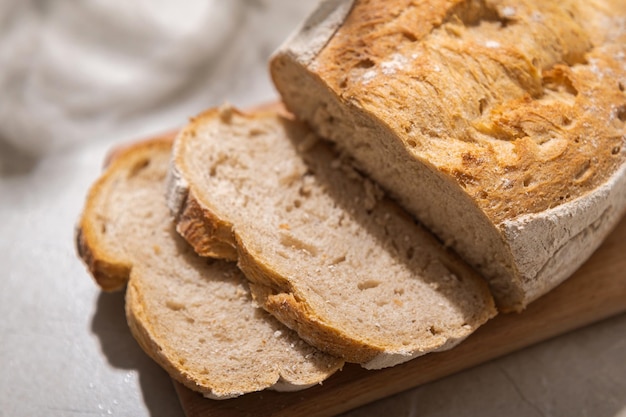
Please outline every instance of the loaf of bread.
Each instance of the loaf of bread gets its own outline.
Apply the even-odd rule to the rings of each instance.
[[[228,106],[201,114],[181,131],[175,142],[169,180],[169,205],[176,217],[177,229],[200,254],[237,259],[240,268],[251,282],[251,289],[259,304],[311,344],[324,351],[371,369],[392,366],[428,352],[450,348],[462,340],[495,314],[495,306],[485,282],[382,194],[378,187],[355,171],[349,162],[337,156],[302,124],[270,112],[243,114]]]
[[[626,201],[626,0],[434,0],[417,2],[408,0],[331,0],[324,2],[274,56],[271,63],[271,75],[288,109],[357,160],[359,166],[441,239],[456,250],[489,280],[492,291],[501,310],[519,310],[564,280],[587,259],[623,215]]]
[[[171,151],[171,140],[153,140],[131,146],[117,153],[106,171],[90,190],[77,230],[77,249],[97,281],[105,290],[126,288],[126,314],[131,331],[143,349],[175,379],[210,398],[222,399],[268,388],[280,390],[296,390],[320,383],[342,366],[343,361],[322,353],[303,342],[298,336],[253,303],[246,280],[233,263],[199,258],[175,231],[165,199],[165,179]]]

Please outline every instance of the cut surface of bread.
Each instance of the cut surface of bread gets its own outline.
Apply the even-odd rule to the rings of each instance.
[[[200,258],[176,232],[165,199],[165,179],[171,152],[171,140],[153,140],[128,147],[117,154],[102,176],[91,188],[77,230],[77,245],[79,253],[100,285],[106,290],[126,288],[126,311],[129,327],[142,348],[175,379],[210,398],[222,399],[268,388],[279,390],[298,390],[321,382],[342,366],[343,360],[324,354],[307,344],[253,302],[246,280],[234,264],[223,261]]]
[[[271,65],[272,77],[288,109],[357,160],[360,167],[429,228],[490,280],[492,290],[502,310],[519,310],[561,282],[589,257],[623,214],[626,201],[626,3],[622,0],[464,0],[394,1],[336,0],[324,2],[274,56]]]
[[[314,346],[371,369],[395,365],[428,352],[453,347],[496,313],[485,282],[396,206],[384,197],[376,185],[362,176],[301,124],[269,112],[245,115],[227,106],[201,114],[181,131],[175,142],[169,180],[169,205],[177,217],[178,231],[202,254],[213,256],[222,251],[226,257],[235,252],[240,268],[251,281],[251,289],[260,304]],[[210,246],[219,242],[217,251]]]

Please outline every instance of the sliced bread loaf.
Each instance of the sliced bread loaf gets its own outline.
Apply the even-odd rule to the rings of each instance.
[[[155,140],[132,146],[118,153],[104,174],[93,186],[88,196],[83,214],[77,229],[77,246],[79,253],[100,285],[107,290],[122,288],[128,283],[126,291],[126,314],[131,331],[143,349],[174,378],[210,398],[222,399],[268,388],[283,390],[301,389],[321,382],[342,366],[343,361],[322,353],[308,345],[253,302],[246,281],[234,264],[222,261],[199,258],[175,231],[165,200],[165,180],[171,148],[171,140]]]
[[[269,112],[246,115],[227,107],[200,115],[181,131],[175,142],[169,181],[169,204],[177,219],[177,230],[202,254],[236,254],[239,266],[252,283],[251,289],[260,304],[304,339],[322,350],[370,368],[380,368],[397,364],[428,352],[450,348],[470,334],[496,312],[485,282],[396,206],[386,199],[374,184],[363,177],[301,124]]]
[[[519,310],[561,282],[589,257],[623,214],[626,201],[626,3],[622,0],[514,0],[394,1],[326,0],[275,55],[270,66],[273,79],[289,111],[310,124],[318,134],[333,141],[423,223],[488,278],[499,306],[504,310]]]

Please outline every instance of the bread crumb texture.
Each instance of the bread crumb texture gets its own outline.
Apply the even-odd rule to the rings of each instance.
[[[349,158],[336,154],[326,142],[314,140],[305,125],[270,114],[247,115],[231,111],[224,117],[222,112],[206,114],[180,133],[174,151],[176,167],[190,187],[189,192],[206,213],[232,226],[232,233],[221,234],[237,249],[239,266],[253,283],[252,290],[260,304],[286,325],[297,330],[301,337],[322,350],[368,367],[390,366],[427,352],[452,346],[468,335],[495,313],[493,301],[483,280],[455,257],[395,205],[388,200],[378,186],[357,171]]]
[[[495,224],[524,214],[540,212],[581,196],[606,181],[626,159],[626,2],[619,0],[580,1],[494,0],[441,0],[421,1],[399,0],[391,2],[357,0],[347,19],[309,66],[343,101],[376,115],[397,134],[416,159],[425,161],[455,180]]]
[[[143,349],[175,379],[208,397],[222,399],[268,388],[293,390],[306,388],[324,380],[342,366],[343,361],[325,354],[307,344],[253,302],[246,279],[233,263],[200,258],[176,232],[165,200],[165,178],[171,154],[171,141],[150,141],[129,148],[115,160],[91,191],[81,221],[81,240],[90,250],[90,257],[107,260],[111,265],[124,264],[130,273],[126,296],[126,313],[131,331]]]

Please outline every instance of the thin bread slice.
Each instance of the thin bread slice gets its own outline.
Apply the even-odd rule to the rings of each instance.
[[[567,278],[592,254],[626,211],[626,1],[622,0],[514,0],[432,0],[417,2],[406,0],[329,0],[322,2],[301,27],[276,53],[270,63],[272,78],[287,108],[324,138],[330,139],[358,162],[360,167],[442,240],[454,249],[489,280],[494,297],[503,311],[520,310]]]
[[[342,366],[341,360],[322,353],[307,344],[253,302],[245,279],[233,263],[199,258],[176,232],[165,202],[165,180],[171,149],[171,140],[154,140],[128,147],[119,153],[90,191],[77,231],[77,245],[79,253],[100,285],[105,289],[123,288],[126,283],[126,314],[131,331],[143,349],[175,379],[210,398],[222,399],[268,388],[279,390],[296,390],[320,383]]]
[[[228,244],[236,255],[240,268],[252,282],[252,292],[263,307],[313,345],[324,351],[371,369],[392,366],[428,352],[452,347],[496,313],[485,282],[396,206],[383,197],[376,185],[364,178],[301,124],[270,112],[247,115],[229,107],[209,111],[196,118],[180,133],[175,142],[168,184],[169,205],[177,217],[177,229],[200,254],[214,256]],[[211,246],[216,240],[221,244],[216,252]]]

